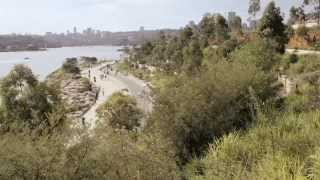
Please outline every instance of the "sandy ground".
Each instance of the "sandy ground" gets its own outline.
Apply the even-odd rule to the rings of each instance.
[[[97,120],[98,120],[96,111],[98,107],[108,100],[108,98],[114,93],[126,89],[130,92],[128,93],[133,96],[137,99],[139,107],[147,113],[151,111],[152,107],[152,103],[149,97],[149,90],[145,82],[130,75],[125,75],[118,73],[116,76],[114,72],[113,74],[107,76],[107,79],[101,79],[100,76],[104,73],[100,69],[107,64],[102,64],[102,65],[90,69],[91,75],[90,81],[100,88],[100,92],[96,102],[87,113],[84,114],[85,122],[86,126],[92,129],[96,127]],[[84,70],[82,73],[84,77],[88,77],[88,70]],[[96,78],[96,82],[93,82],[95,76]]]

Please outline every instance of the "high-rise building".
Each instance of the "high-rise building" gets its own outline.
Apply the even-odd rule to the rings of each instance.
[[[228,13],[228,22],[233,22],[236,17],[236,12],[234,12],[232,11]]]
[[[77,34],[77,28],[75,26],[73,29],[73,33],[76,34]]]

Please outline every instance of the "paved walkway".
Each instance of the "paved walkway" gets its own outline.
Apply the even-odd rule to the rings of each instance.
[[[130,75],[128,76],[118,73],[117,75],[113,74],[112,75],[108,75],[107,79],[101,79],[100,76],[104,73],[100,69],[107,64],[102,64],[102,65],[90,69],[91,75],[90,81],[100,88],[100,91],[96,102],[87,113],[84,114],[85,122],[87,126],[92,130],[96,125],[97,120],[98,120],[96,111],[98,107],[104,103],[114,93],[125,89],[129,90],[129,94],[133,96],[137,99],[139,107],[143,109],[146,112],[150,112],[152,108],[152,103],[149,99],[149,90],[146,85],[145,82]],[[83,76],[88,77],[88,70],[85,70],[82,72]],[[96,78],[96,82],[93,82],[95,76]]]
[[[289,53],[295,53],[299,55],[314,54],[316,54],[320,55],[320,51],[308,50],[302,50],[290,49],[286,49],[286,52]]]

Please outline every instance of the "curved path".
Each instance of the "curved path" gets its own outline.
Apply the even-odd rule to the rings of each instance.
[[[83,117],[85,118],[85,123],[91,130],[96,126],[97,119],[98,120],[96,111],[98,107],[104,103],[114,93],[125,89],[129,90],[129,94],[133,96],[137,99],[139,107],[147,113],[151,111],[152,107],[152,103],[149,97],[149,90],[145,82],[130,75],[127,76],[119,73],[117,75],[113,74],[112,75],[108,75],[107,79],[101,79],[100,76],[104,73],[100,69],[104,67],[107,64],[103,64],[96,67],[90,69],[91,74],[90,79],[93,84],[100,88],[100,91],[96,103],[92,106],[90,110],[85,113]],[[88,77],[88,70],[85,70],[82,72],[83,76]],[[96,78],[96,82],[93,82],[95,76]]]
[[[310,50],[304,50],[296,49],[298,50],[294,49],[286,49],[286,52],[289,53],[295,53],[299,55],[314,54],[320,55],[320,51]]]

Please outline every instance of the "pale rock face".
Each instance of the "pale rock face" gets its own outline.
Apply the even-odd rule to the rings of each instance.
[[[62,98],[72,109],[69,115],[70,119],[77,120],[79,120],[83,115],[86,112],[95,104],[96,98],[99,91],[99,88],[93,85],[90,86],[92,86],[91,90],[86,86],[88,86],[87,82],[84,81],[80,78],[76,79],[72,78],[74,79],[67,80],[63,80],[63,82],[61,82],[61,90]]]

